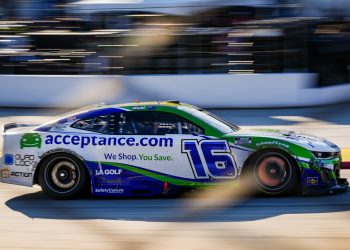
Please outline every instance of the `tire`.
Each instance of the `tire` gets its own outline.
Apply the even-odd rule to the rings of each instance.
[[[59,153],[49,156],[44,159],[40,169],[38,179],[44,193],[50,197],[56,199],[72,199],[78,197],[86,187],[88,176],[86,169],[82,162],[75,156],[64,153]]]
[[[280,196],[292,194],[296,194],[300,192],[300,181],[299,172],[293,158],[285,152],[277,150],[264,150],[256,155],[252,160],[250,166],[249,173],[248,173],[250,181],[251,181],[256,192],[264,195],[271,196]]]

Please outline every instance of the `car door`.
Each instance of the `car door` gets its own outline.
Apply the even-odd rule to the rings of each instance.
[[[116,143],[107,145],[106,149],[104,167],[112,166],[120,171],[120,187],[124,192],[132,195],[137,194],[159,194],[164,192],[168,186],[180,186],[182,187],[192,185],[195,179],[194,173],[186,154],[182,153],[182,141],[197,138],[195,134],[202,133],[201,129],[192,124],[190,125],[180,116],[166,112],[154,111],[128,111],[115,113],[115,119],[109,123],[115,125],[115,133]]]
[[[204,129],[190,121],[176,114],[166,112],[154,111],[135,111],[125,113],[119,115],[124,118],[119,119],[116,132],[119,136],[129,134],[134,134],[132,139],[128,139],[136,142],[132,145],[127,145],[137,153],[130,156],[126,156],[126,160],[131,160],[138,167],[147,169],[158,173],[167,175],[171,177],[198,180],[228,179],[235,178],[237,174],[233,157],[227,141],[221,139],[205,136]]]

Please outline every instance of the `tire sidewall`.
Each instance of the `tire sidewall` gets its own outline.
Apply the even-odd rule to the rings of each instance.
[[[86,169],[81,160],[74,156],[66,153],[60,153],[51,155],[44,159],[41,167],[39,171],[39,175],[38,177],[40,186],[42,187],[43,192],[52,198],[57,199],[70,199],[78,197],[81,193],[86,185],[88,177],[87,174]],[[77,169],[79,175],[79,179],[77,184],[69,190],[64,192],[56,190],[50,183],[51,181],[47,179],[50,174],[48,171],[52,170],[52,164],[56,164],[61,161],[69,161],[75,165]]]
[[[251,176],[251,180],[254,184],[254,187],[258,193],[270,196],[277,196],[286,195],[294,193],[298,190],[298,172],[297,167],[292,157],[288,154],[282,151],[276,150],[270,150],[268,151],[262,152],[255,156],[252,162],[249,175]],[[259,180],[257,176],[257,170],[260,162],[267,157],[271,157],[272,156],[277,157],[285,161],[288,165],[288,173],[289,171],[288,178],[285,182],[281,187],[276,188],[276,190],[264,188],[263,184]]]

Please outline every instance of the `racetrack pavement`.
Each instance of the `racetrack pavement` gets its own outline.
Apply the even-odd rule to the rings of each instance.
[[[350,243],[350,192],[335,195],[311,197],[289,197],[271,198],[257,197],[242,199],[219,192],[212,194],[210,201],[216,201],[216,197],[223,197],[228,200],[225,207],[208,206],[204,203],[196,202],[192,199],[103,199],[89,198],[67,201],[58,201],[47,198],[38,186],[31,188],[0,183],[0,249],[118,249],[127,250],[150,249],[154,250],[163,249],[277,249],[349,249]],[[293,129],[327,137],[344,148],[350,148],[350,116],[342,114],[342,105],[324,112],[324,108],[263,110],[214,110],[214,112],[238,124],[250,127],[260,125],[266,127]],[[0,110],[0,124],[12,121],[29,122],[43,122],[53,118],[60,112],[44,110]],[[350,170],[342,170],[342,176],[350,179]]]
[[[350,193],[327,196],[311,197],[292,197],[270,198],[257,197],[251,198],[237,204],[230,205],[224,208],[207,210],[192,217],[185,216],[187,211],[191,210],[195,205],[188,199],[87,199],[67,201],[50,200],[41,192],[39,187],[31,188],[22,187],[5,184],[0,184],[0,249],[149,249],[262,249],[349,249],[350,240],[349,236],[350,226],[349,220],[350,214]],[[350,171],[345,169],[345,176],[350,177]]]

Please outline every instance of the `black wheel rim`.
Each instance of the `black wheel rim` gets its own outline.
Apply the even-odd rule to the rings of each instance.
[[[47,166],[45,173],[45,180],[48,187],[55,192],[60,193],[66,193],[70,192],[75,189],[78,184],[80,180],[80,171],[78,165],[73,161],[67,158],[58,158],[60,159],[55,159],[50,162]]]

